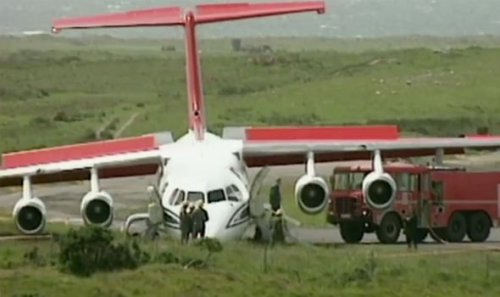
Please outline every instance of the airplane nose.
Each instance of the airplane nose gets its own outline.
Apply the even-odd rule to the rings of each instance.
[[[227,227],[229,221],[231,217],[236,209],[233,203],[220,202],[218,205],[211,205],[211,207],[206,209],[208,213],[209,217],[206,227],[206,237],[216,238],[221,240],[230,239],[225,237],[230,236]]]

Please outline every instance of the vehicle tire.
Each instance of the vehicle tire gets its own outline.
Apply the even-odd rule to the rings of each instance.
[[[462,213],[459,212],[455,212],[451,217],[449,221],[447,226],[446,231],[447,238],[449,242],[462,242],[466,234],[467,229],[467,225],[465,217]]]
[[[340,225],[340,233],[343,240],[347,243],[359,243],[362,239],[364,235],[363,227],[363,223],[361,222],[341,222]]]
[[[400,219],[397,214],[393,213],[387,213],[383,218],[381,222],[376,231],[377,239],[382,243],[396,243],[400,235],[401,229],[401,223]]]
[[[489,237],[490,233],[491,224],[488,215],[482,212],[472,213],[468,221],[467,228],[467,235],[472,242],[483,242]]]
[[[427,229],[424,229],[420,228],[418,229],[417,230],[416,237],[416,241],[419,243],[424,242],[427,237],[428,233],[429,233]]]

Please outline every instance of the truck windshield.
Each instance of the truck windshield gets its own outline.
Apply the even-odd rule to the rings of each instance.
[[[357,172],[355,173],[336,173],[335,175],[333,189],[336,190],[360,190],[362,187],[362,182],[365,175],[365,173],[361,172]]]

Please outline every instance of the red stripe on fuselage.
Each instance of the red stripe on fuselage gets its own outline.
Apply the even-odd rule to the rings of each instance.
[[[246,140],[253,141],[308,140],[394,140],[399,138],[399,131],[397,126],[340,126],[336,127],[282,127],[260,128],[252,128],[246,129]]]
[[[145,136],[105,141],[56,147],[52,148],[19,152],[4,154],[2,157],[2,168],[6,169],[34,165],[73,160],[119,154],[151,150],[157,148],[156,140],[154,135],[145,135]]]

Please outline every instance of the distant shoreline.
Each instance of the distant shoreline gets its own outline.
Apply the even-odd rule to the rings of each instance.
[[[242,46],[250,47],[269,46],[277,50],[295,51],[314,50],[332,50],[342,52],[359,52],[375,50],[393,50],[419,48],[425,48],[445,52],[451,49],[472,47],[493,48],[500,48],[500,35],[452,37],[442,37],[417,35],[409,36],[392,36],[376,38],[347,38],[313,37],[268,37],[214,38],[200,37],[201,49],[206,52],[226,52],[231,51],[232,39],[241,39]],[[7,51],[14,51],[25,49],[38,51],[53,50],[58,50],[62,47],[75,50],[90,49],[99,50],[107,47],[116,48],[128,47],[143,50],[156,51],[160,48],[170,48],[170,50],[181,52],[185,46],[182,38],[125,38],[101,34],[86,34],[80,37],[48,34],[36,34],[12,36],[12,35],[0,35],[0,50]]]

